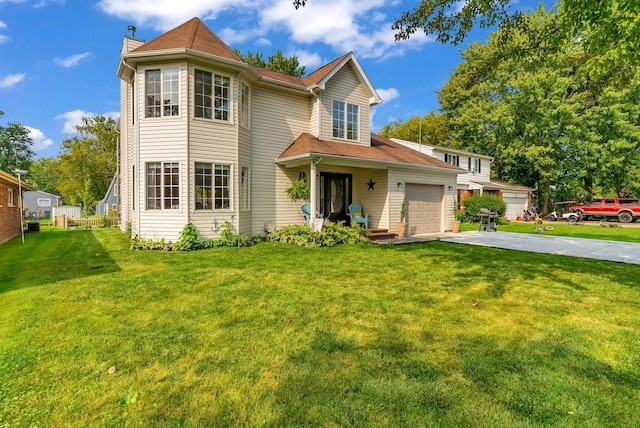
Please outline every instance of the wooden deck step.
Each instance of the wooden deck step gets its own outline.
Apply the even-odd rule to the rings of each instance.
[[[389,233],[388,229],[369,229],[370,234],[371,232],[370,239],[373,240],[380,240],[391,239],[395,238],[396,234],[392,233]]]

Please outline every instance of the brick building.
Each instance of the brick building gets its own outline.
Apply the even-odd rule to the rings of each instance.
[[[20,195],[18,178],[12,175],[0,170],[0,244],[5,242],[17,235],[21,233]],[[34,190],[32,187],[22,182],[22,191]]]

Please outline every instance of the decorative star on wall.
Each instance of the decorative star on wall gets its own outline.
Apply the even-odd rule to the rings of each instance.
[[[374,187],[376,183],[371,180],[373,179],[370,179],[368,183],[366,183],[368,187],[368,190],[375,190]]]

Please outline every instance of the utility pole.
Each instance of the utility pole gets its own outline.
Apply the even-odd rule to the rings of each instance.
[[[24,223],[23,204],[22,200],[21,179],[21,174],[26,176],[27,172],[26,170],[15,169],[14,172],[17,176],[19,181],[19,206],[20,212],[21,228],[21,232],[22,242],[24,245]]]

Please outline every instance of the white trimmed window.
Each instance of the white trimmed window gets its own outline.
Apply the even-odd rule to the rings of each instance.
[[[195,167],[195,210],[202,210],[209,209],[222,210],[231,209],[231,166],[226,164],[217,164],[201,162],[196,162]]]
[[[167,68],[165,69],[145,70],[145,117],[179,116],[179,68]]]
[[[245,166],[241,166],[240,183],[240,209],[243,211],[248,211],[250,208],[250,172],[249,167]]]
[[[179,164],[176,162],[150,162],[146,164],[146,208],[149,210],[172,209],[180,209],[179,195],[180,191],[179,184]]]
[[[240,125],[245,128],[250,129],[250,112],[249,107],[250,99],[249,101],[250,93],[249,86],[242,82],[241,89],[240,117]]]
[[[445,154],[445,162],[455,166],[459,166],[459,156],[457,155]]]
[[[14,191],[12,188],[8,188],[7,186],[8,202],[8,206],[12,207],[15,205],[14,198]]]
[[[214,119],[225,121],[230,121],[231,117],[230,113],[231,97],[231,79],[228,77],[201,70],[194,70],[194,116],[198,118]]]
[[[474,159],[474,172],[479,173],[481,172],[481,159]]]
[[[340,138],[350,140],[358,140],[359,126],[359,107],[356,105],[334,100],[332,114],[333,133],[332,134],[334,138]]]
[[[37,202],[38,207],[51,207],[51,199],[43,198],[39,198],[38,197]]]

